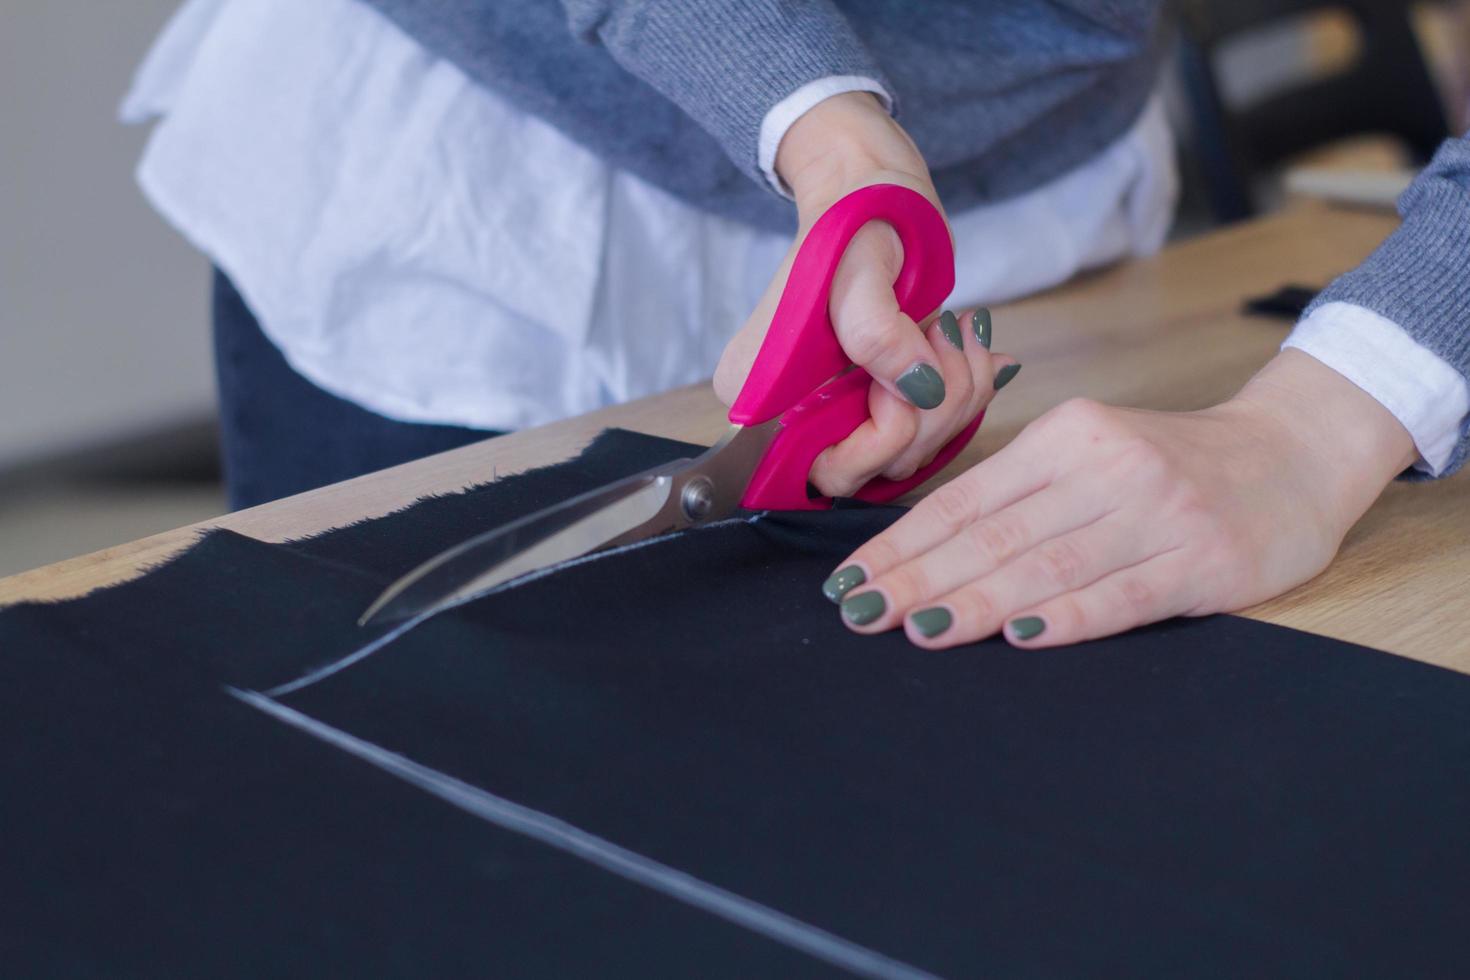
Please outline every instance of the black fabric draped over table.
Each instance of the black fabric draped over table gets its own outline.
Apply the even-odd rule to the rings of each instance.
[[[945,653],[921,652],[896,634],[866,639],[848,633],[817,587],[832,565],[899,512],[883,507],[740,520],[579,563],[514,586],[375,644],[353,621],[390,579],[453,541],[690,449],[643,435],[607,432],[578,459],[291,544],[268,544],[220,530],[151,574],[78,600],[0,610],[0,962],[6,975],[391,974],[765,976],[809,975],[1470,976],[1470,678],[1393,656],[1231,616],[1173,622],[1068,650],[1023,653],[996,641]]]

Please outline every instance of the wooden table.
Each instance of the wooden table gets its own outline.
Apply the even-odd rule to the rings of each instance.
[[[952,474],[997,450],[1031,420],[1068,397],[1081,395],[1120,405],[1179,411],[1204,407],[1229,397],[1275,352],[1289,324],[1239,315],[1242,298],[1273,290],[1288,281],[1319,285],[1358,262],[1395,226],[1385,215],[1308,205],[1181,244],[1153,257],[1084,277],[1049,293],[995,309],[995,349],[1015,354],[1026,368],[995,402],[975,442],[947,472]],[[267,541],[298,537],[402,507],[425,494],[441,493],[568,458],[605,427],[617,426],[707,445],[724,426],[722,409],[706,385],[696,385],[472,446],[0,580],[0,602],[73,596],[122,580],[186,547],[204,527],[223,527]],[[1244,612],[1253,618],[1322,633],[1470,673],[1470,475],[1429,484],[1394,484],[1351,533],[1330,570],[1286,595]]]

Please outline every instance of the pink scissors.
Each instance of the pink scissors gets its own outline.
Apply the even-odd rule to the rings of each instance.
[[[798,252],[769,329],[745,383],[729,413],[730,429],[714,446],[696,458],[678,460],[594,490],[465,541],[420,565],[388,588],[361,617],[360,624],[420,619],[473,599],[516,577],[595,551],[727,518],[740,509],[808,510],[831,507],[831,499],[808,495],[808,473],[820,452],[847,437],[869,417],[867,402],[872,377],[849,362],[836,337],[827,310],[836,268],[852,236],[868,221],[884,220],[898,232],[905,258],[893,288],[901,310],[917,322],[934,311],[953,288],[954,255],[943,217],[921,194],[898,185],[882,184],[858,189],[836,202],[813,226]],[[948,464],[968,443],[984,418],[981,412],[924,467],[905,480],[873,479],[854,495],[863,501],[888,502],[917,486]]]

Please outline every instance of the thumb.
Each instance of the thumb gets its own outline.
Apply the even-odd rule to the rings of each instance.
[[[846,355],[892,394],[921,409],[933,409],[944,401],[945,387],[936,352],[912,319],[901,311],[892,286],[903,264],[902,246],[895,230],[884,222],[869,222],[854,235],[835,273],[829,305],[829,310],[836,335]]]

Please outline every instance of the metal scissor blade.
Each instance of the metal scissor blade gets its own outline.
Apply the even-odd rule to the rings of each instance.
[[[589,553],[654,520],[669,502],[673,483],[671,471],[688,462],[681,460],[565,501],[473,538],[430,559],[391,585],[359,619],[359,625],[388,623],[431,614],[470,600],[518,576]]]

